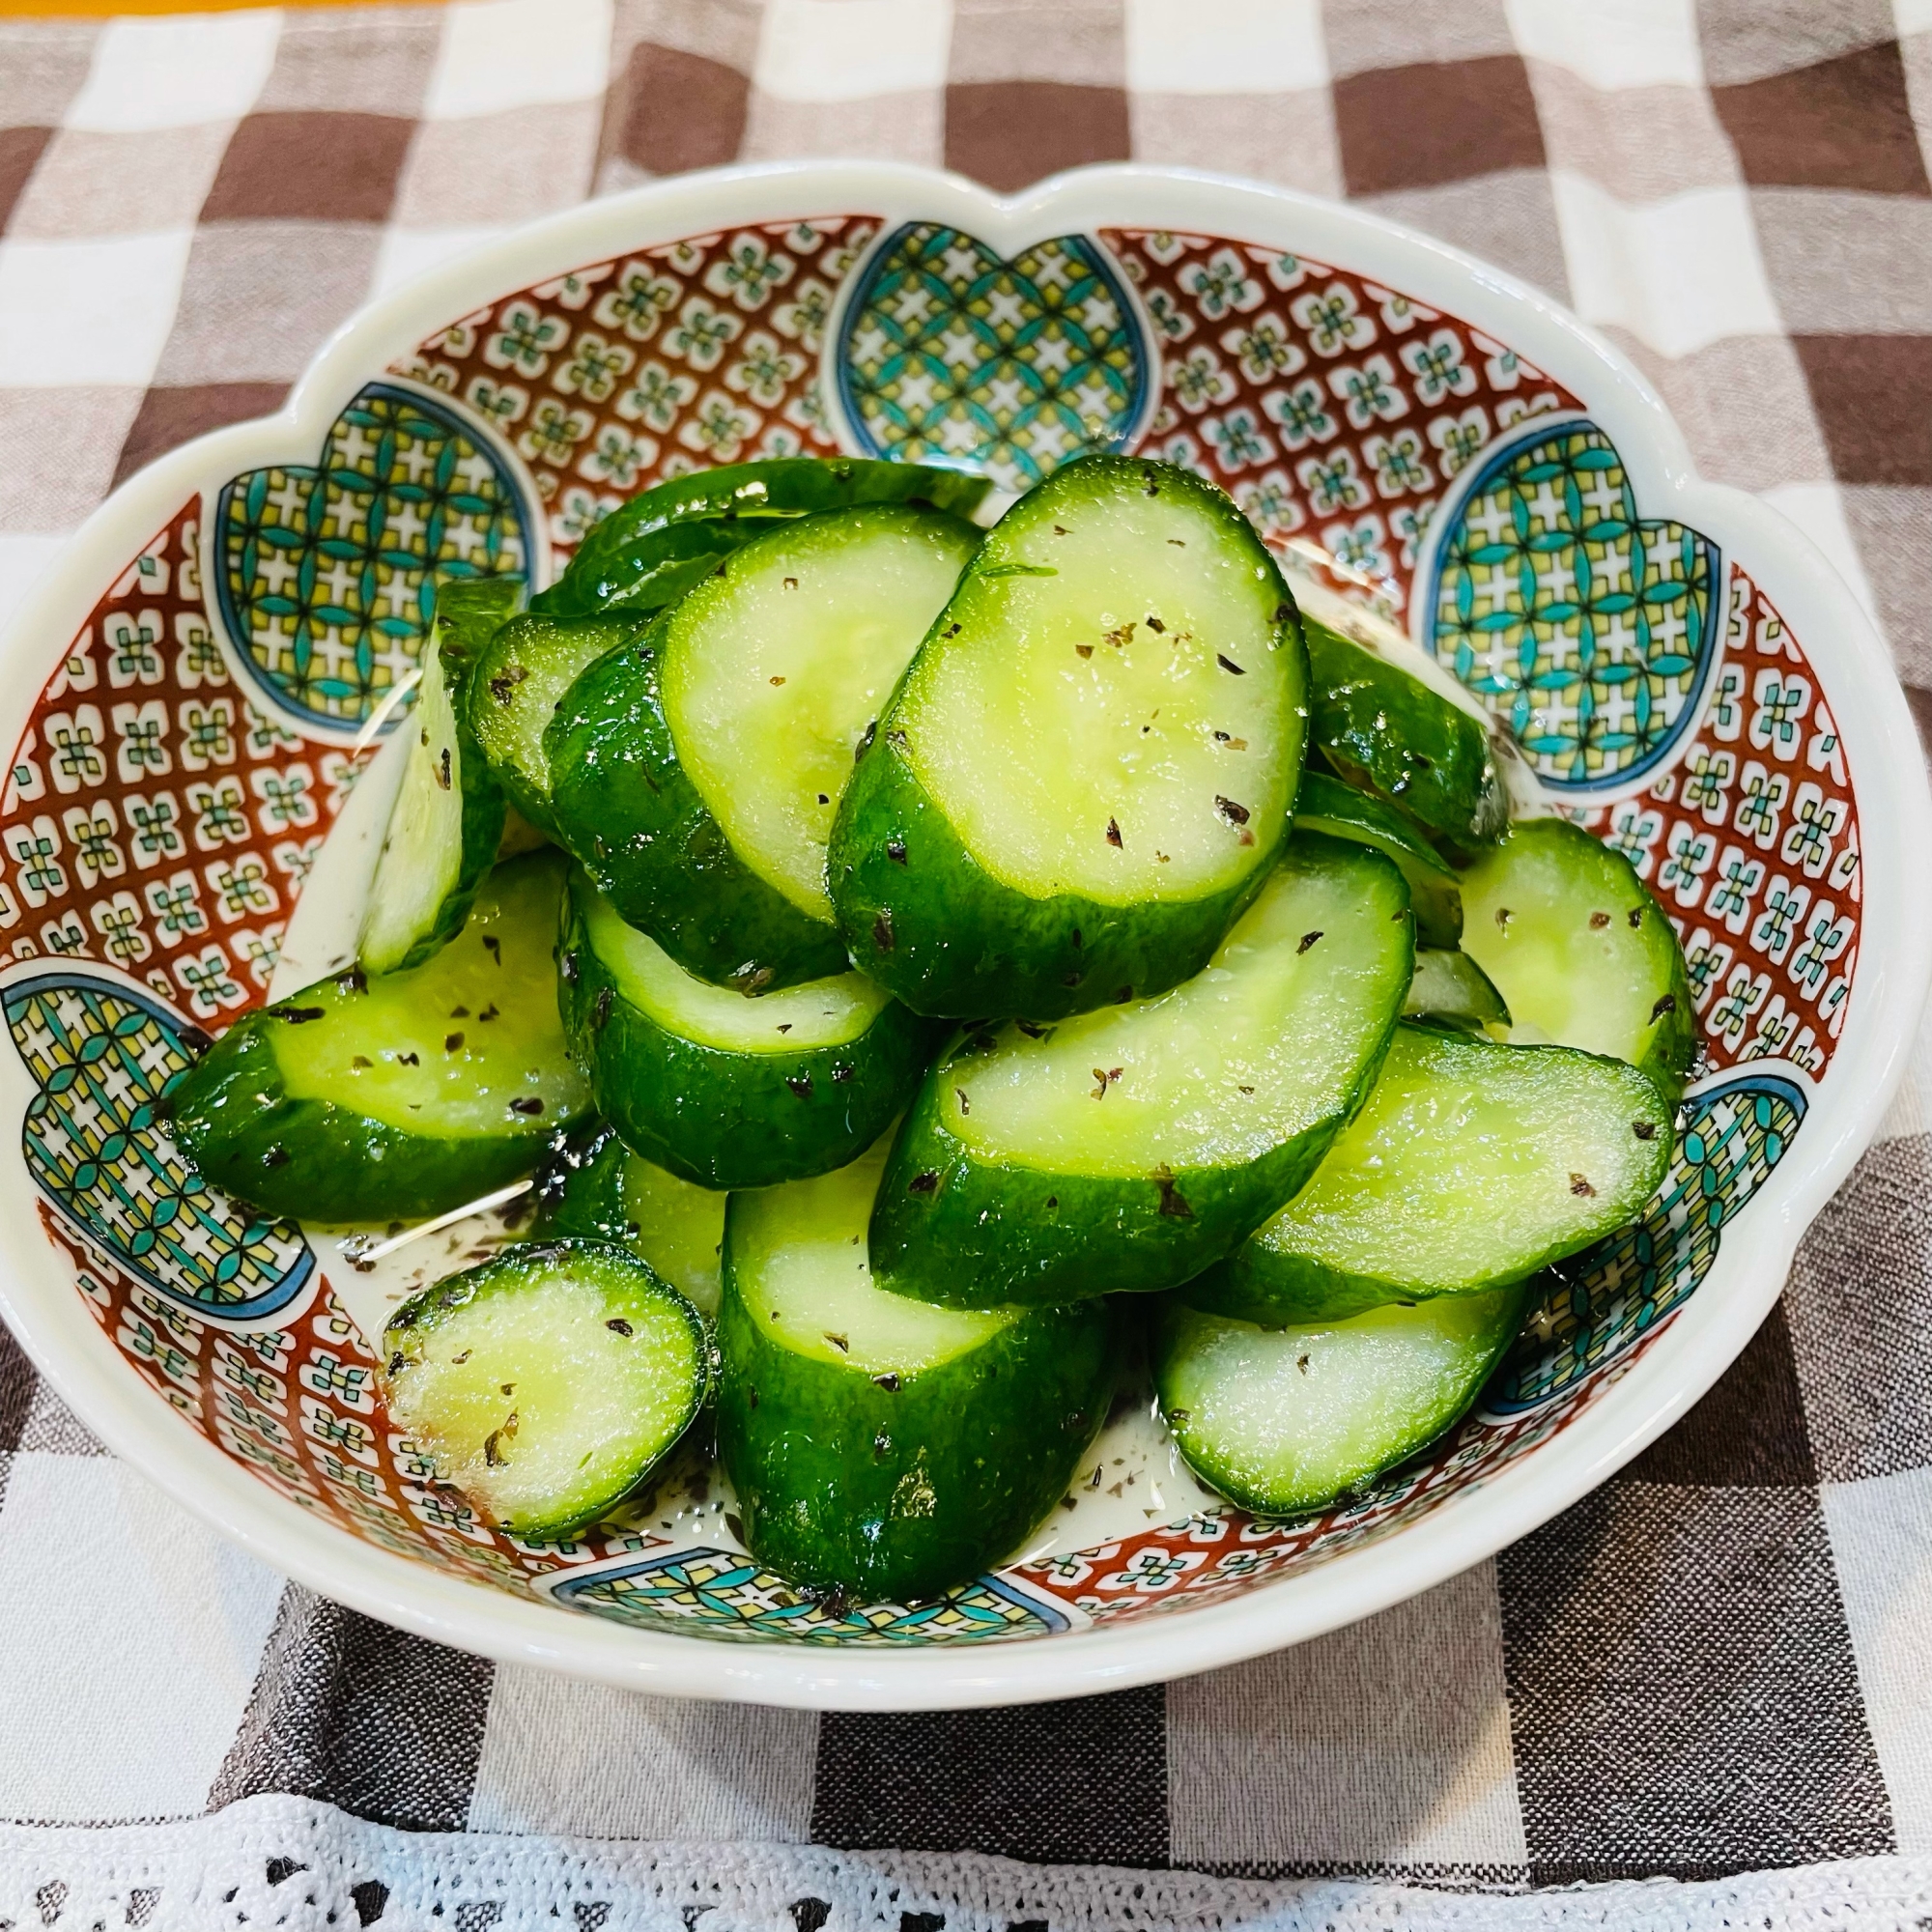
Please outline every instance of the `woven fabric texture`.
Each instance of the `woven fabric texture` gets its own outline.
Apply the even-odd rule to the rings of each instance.
[[[1926,1924],[1931,1906],[1932,1664],[1932,1042],[1921,1036],[1914,1075],[1852,1179],[1807,1236],[1779,1310],[1702,1406],[1605,1488],[1493,1562],[1355,1629],[1224,1672],[1060,1707],[940,1716],[824,1717],[631,1698],[444,1652],[308,1596],[210,1537],[99,1449],[0,1334],[0,1818],[42,1829],[0,1835],[0,1924],[570,1924],[850,1926],[1154,1924]],[[375,292],[528,218],[663,174],[739,159],[862,154],[950,166],[1005,190],[1076,163],[1127,157],[1208,167],[1355,200],[1493,259],[1571,304],[1634,356],[1671,404],[1705,475],[1761,493],[1807,528],[1876,614],[1922,724],[1932,729],[1932,15],[1926,0],[481,0],[448,7],[0,23],[0,617],[114,482],[195,433],[274,409],[327,334]],[[1529,1897],[1458,1903],[1470,1887]]]

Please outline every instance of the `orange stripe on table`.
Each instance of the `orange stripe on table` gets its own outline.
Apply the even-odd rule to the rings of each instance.
[[[136,14],[199,14],[251,10],[266,11],[259,0],[0,0],[0,18],[106,17]],[[355,8],[371,5],[440,5],[445,0],[283,0],[283,5],[309,10]]]

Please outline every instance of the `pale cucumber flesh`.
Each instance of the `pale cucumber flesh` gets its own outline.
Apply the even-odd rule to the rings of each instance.
[[[679,762],[744,864],[802,911],[829,922],[833,913],[825,883],[825,847],[857,750],[955,584],[978,541],[978,532],[958,520],[897,506],[872,505],[823,513],[779,528],[747,546],[684,600],[664,634],[661,696]]]
[[[1668,921],[1623,857],[1566,820],[1541,819],[1519,823],[1503,842],[1461,875],[1466,923],[1462,946],[1495,985],[1513,1016],[1513,1037],[1520,1043],[1553,1042],[1618,1058],[1657,1073],[1681,1072],[1689,1063],[1690,1013],[1681,953]]]
[[[543,735],[565,694],[585,668],[638,628],[623,616],[589,617],[566,624],[532,612],[504,624],[479,662],[469,695],[469,722],[480,745],[538,831],[547,836],[552,776]]]
[[[1515,1331],[1522,1292],[1515,1288],[1408,1307],[1386,1306],[1338,1321],[1271,1330],[1179,1305],[1167,1312],[1157,1351],[1157,1384],[1164,1416],[1184,1458],[1199,1476],[1236,1503],[1260,1512],[1293,1514],[1320,1508],[1425,1446],[1463,1415]]]
[[[657,1273],[689,1299],[706,1319],[715,1319],[720,1303],[722,1260],[727,1196],[720,1191],[700,1187],[627,1151],[621,1197],[633,1230],[628,1241]]]
[[[980,1348],[1020,1318],[1014,1310],[975,1311],[934,1307],[877,1288],[871,1281],[866,1234],[887,1150],[884,1139],[859,1160],[828,1176],[730,1196],[725,1246],[731,1277],[759,1331],[800,1356],[871,1375],[910,1377]]]
[[[894,711],[913,772],[977,863],[1004,884],[1036,899],[1074,894],[1105,906],[1208,897],[1237,885],[1287,809],[1300,764],[1302,653],[1282,643],[1288,607],[1277,571],[1252,532],[1213,493],[1157,466],[1074,464],[1015,506],[992,531]]]
[[[614,1504],[676,1440],[696,1411],[705,1378],[703,1335],[690,1306],[625,1252],[606,1243],[564,1241],[514,1248],[469,1273],[446,1279],[397,1312],[384,1331],[385,1379],[391,1415],[489,1523],[529,1536],[563,1530]]]
[[[1404,1006],[1404,1013],[1468,1028],[1494,1029],[1498,1037],[1507,1037],[1512,1014],[1492,981],[1469,955],[1460,951],[1417,948],[1414,971]]]
[[[350,980],[327,982],[323,1006],[303,1007],[300,995],[269,1010],[281,1019],[272,1036],[275,1059],[288,1097],[328,1102],[407,1132],[437,1137],[528,1134],[534,1127],[580,1119],[589,1108],[588,1089],[566,1051],[554,990],[555,939],[562,874],[560,855],[536,854],[498,866],[484,883],[463,931],[421,965],[355,984]]]
[[[623,998],[677,1037],[737,1054],[794,1054],[805,1049],[849,1043],[862,1036],[891,1000],[885,990],[856,972],[810,981],[753,998],[698,979],[679,966],[650,936],[625,923],[604,895],[581,873],[572,886],[585,908],[585,927],[592,947],[611,973]]]
[[[1256,1270],[1278,1266],[1387,1284],[1393,1295],[1465,1293],[1521,1278],[1634,1219],[1662,1178],[1671,1143],[1671,1116],[1652,1082],[1630,1066],[1565,1048],[1513,1046],[1405,1025],[1398,1028],[1374,1090],[1300,1195],[1251,1238]]]
[[[415,947],[435,932],[444,900],[456,890],[462,873],[464,817],[462,754],[452,698],[446,685],[438,631],[433,631],[424,652],[424,669],[413,710],[400,727],[412,740],[402,780],[392,810],[359,932],[357,954],[365,972],[383,975],[402,965]]]
[[[1364,1062],[1383,1037],[1408,980],[1412,948],[1405,886],[1390,862],[1361,846],[1300,835],[1202,974],[1165,994],[1038,1028],[1008,1027],[994,1051],[973,1060],[964,1099],[946,1110],[947,1125],[979,1158],[1062,1174],[1143,1177],[1154,1170],[1232,1167],[1257,1158],[1349,1105]]]

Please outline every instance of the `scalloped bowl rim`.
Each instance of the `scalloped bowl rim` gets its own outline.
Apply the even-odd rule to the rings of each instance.
[[[1741,1351],[1777,1298],[1802,1236],[1870,1141],[1905,1071],[1932,968],[1932,897],[1909,886],[1932,842],[1932,805],[1917,734],[1882,639],[1848,585],[1801,529],[1753,496],[1697,477],[1684,439],[1652,387],[1613,346],[1533,288],[1452,247],[1357,209],[1208,173],[1128,164],[1079,169],[1005,199],[952,174],[865,161],[786,163],[708,170],[579,206],[451,260],[368,303],[327,341],[276,415],[218,430],[166,455],[115,491],[76,534],[0,639],[0,664],[19,668],[0,700],[0,728],[15,743],[43,684],[46,639],[73,637],[102,592],[183,502],[249,467],[312,459],[336,413],[361,386],[437,328],[509,292],[603,257],[724,226],[838,211],[945,219],[1008,253],[1049,236],[1115,225],[1235,236],[1336,262],[1492,332],[1568,385],[1615,442],[1641,501],[1719,537],[1804,639],[1846,747],[1864,835],[1863,937],[1851,1013],[1799,1140],[1726,1236],[1710,1273],[1638,1362],[1548,1442],[1409,1523],[1225,1602],[1042,1639],[897,1652],[710,1640],[629,1629],[460,1578],[367,1544],[273,1494],[144,1388],[90,1316],[42,1236],[18,1146],[0,1166],[0,1312],[57,1391],[110,1448],[185,1509],[285,1576],[373,1617],[460,1649],[642,1691],[817,1709],[947,1709],[1058,1699],[1188,1675],[1315,1637],[1435,1586],[1527,1534],[1605,1480],[1688,1411]]]

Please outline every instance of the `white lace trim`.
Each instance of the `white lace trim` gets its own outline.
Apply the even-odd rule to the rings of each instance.
[[[1629,1883],[1513,1895],[1459,1893],[1341,1880],[1257,1881],[1096,1867],[1037,1867],[972,1854],[944,1856],[725,1844],[640,1844],[490,1834],[412,1833],[364,1823],[321,1803],[274,1795],[245,1800],[207,1817],[171,1824],[108,1827],[0,1827],[0,1927],[18,1932],[219,1932],[219,1928],[405,1932],[995,1932],[1039,1920],[1056,1932],[1214,1932],[1236,1925],[1259,1932],[1528,1932],[1553,1926],[1605,1932],[1720,1932],[1857,1927],[1859,1932],[1917,1932],[1932,1912],[1932,1859],[1881,1858],[1694,1884]]]

